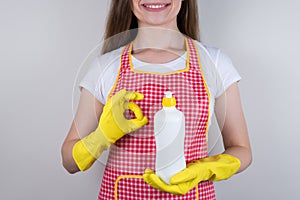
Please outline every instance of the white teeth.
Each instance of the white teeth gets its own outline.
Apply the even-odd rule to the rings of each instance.
[[[145,7],[153,9],[157,9],[165,7],[165,5],[145,5]]]

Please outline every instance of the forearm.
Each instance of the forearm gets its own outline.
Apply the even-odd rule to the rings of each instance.
[[[251,164],[252,160],[252,156],[251,149],[248,148],[243,146],[230,146],[232,147],[227,147],[225,151],[224,150],[224,154],[229,154],[236,157],[240,160],[241,164],[239,170],[236,172],[238,173],[243,171]]]
[[[65,142],[62,147],[62,160],[64,168],[70,173],[72,174],[77,172],[80,171],[78,167],[73,158],[72,151],[74,144],[80,140],[70,140]]]

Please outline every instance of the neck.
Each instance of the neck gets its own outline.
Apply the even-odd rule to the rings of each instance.
[[[168,29],[149,27],[146,27],[144,28],[140,28],[139,27],[137,36],[135,39],[133,43],[133,51],[137,51],[146,49],[161,50],[184,50],[185,48],[185,38],[183,34],[178,30]]]

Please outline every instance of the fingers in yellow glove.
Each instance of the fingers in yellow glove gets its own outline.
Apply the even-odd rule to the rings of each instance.
[[[135,113],[136,119],[140,120],[144,117],[142,112],[139,106],[137,105],[133,102],[128,102],[124,104],[124,107],[129,110],[133,111],[134,115]]]
[[[112,98],[110,98],[104,108],[103,113],[100,119],[100,126],[104,134],[105,134],[109,141],[113,143],[126,134],[135,131],[143,126],[148,123],[148,119],[143,114],[141,110],[134,102],[130,102],[130,100],[141,100],[145,97],[143,94],[136,92],[129,92],[123,89],[115,94]],[[126,119],[124,116],[124,112],[128,109],[133,111],[136,117],[135,119]]]
[[[175,194],[185,194],[193,188],[198,185],[199,182],[208,180],[212,181],[216,181],[223,180],[227,179],[237,172],[240,166],[240,162],[238,158],[235,157],[228,154],[221,154],[214,156],[205,158],[189,163],[185,169],[171,177],[170,181],[170,185],[163,182],[154,172],[150,170],[146,170],[143,176],[144,180],[150,185],[155,188],[159,189],[163,191],[168,192]]]
[[[148,169],[146,169],[144,175],[143,173],[143,177],[144,181],[154,188],[167,192],[172,193],[178,195],[183,195],[185,194],[193,188],[189,188],[187,184],[185,183],[177,185],[169,185],[167,184],[158,177],[152,170]]]
[[[170,182],[170,183],[175,184],[177,184],[182,183],[195,178],[199,180],[200,181],[198,182],[207,180],[214,181],[224,180],[229,178],[234,174],[236,173],[240,166],[240,160],[235,157],[228,154],[221,154],[217,155],[205,158],[192,162],[187,165],[187,168],[171,177]]]
[[[126,100],[142,100],[144,97],[144,95],[138,92],[133,92],[127,91],[125,97]],[[124,90],[123,88],[121,91]]]
[[[147,117],[144,116],[141,109],[140,108],[140,107],[133,102],[129,102],[125,104],[125,108],[126,108],[132,111],[134,114],[136,118],[134,119],[127,120],[129,121],[129,122],[134,124],[135,126],[140,127],[144,126],[148,121]]]

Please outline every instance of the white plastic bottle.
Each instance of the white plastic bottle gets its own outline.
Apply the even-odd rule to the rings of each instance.
[[[156,173],[165,183],[170,184],[170,178],[175,174],[186,168],[186,164],[184,154],[185,123],[185,119],[184,114],[180,111],[176,109],[176,99],[172,96],[172,92],[165,92],[165,96],[163,99],[162,104],[163,108],[156,113],[154,117],[154,129],[156,145]]]

